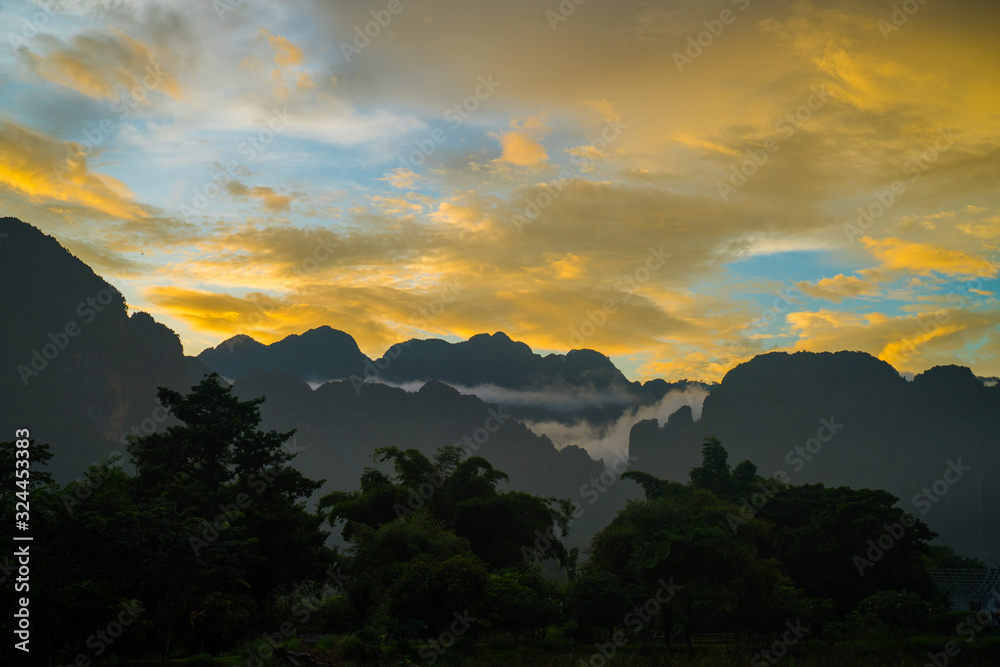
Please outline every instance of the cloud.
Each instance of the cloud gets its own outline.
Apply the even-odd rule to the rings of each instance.
[[[73,36],[67,44],[51,34],[40,34],[31,44],[39,46],[42,52],[35,52],[26,46],[21,49],[31,69],[41,77],[95,99],[113,99],[137,89],[144,91],[159,90],[178,100],[182,97],[182,91],[177,80],[168,69],[170,59],[162,57],[155,48],[116,29],[108,31],[88,30]]]
[[[531,166],[543,163],[549,159],[544,147],[527,132],[510,131],[502,134],[500,138],[502,153],[501,159],[518,166]]]
[[[572,445],[583,447],[593,458],[603,458],[609,465],[617,452],[623,454],[628,452],[629,440],[632,427],[641,420],[656,419],[661,427],[666,422],[669,416],[685,405],[692,408],[695,420],[700,419],[703,404],[708,392],[699,388],[691,388],[684,391],[672,390],[654,405],[630,408],[614,423],[605,427],[599,427],[582,420],[568,425],[560,422],[538,422],[524,421],[525,425],[536,434],[548,436],[557,447],[561,448]]]
[[[266,29],[262,29],[262,33],[267,35],[268,42],[275,52],[274,62],[281,67],[288,67],[301,64],[305,61],[302,49],[289,41],[286,37],[279,35],[271,35]]]
[[[937,273],[950,276],[963,276],[974,277],[981,276],[996,277],[1000,268],[997,263],[976,257],[961,251],[953,250],[934,244],[913,242],[894,237],[876,240],[865,236],[862,240],[864,245],[875,257],[881,261],[884,269],[928,276]]]
[[[132,199],[132,194],[123,182],[106,175],[89,171],[86,160],[79,146],[73,142],[64,143],[54,138],[7,121],[0,121],[0,185],[32,200],[50,206],[69,204],[79,207],[84,215],[104,218],[132,220],[148,217],[149,213]]]
[[[387,181],[393,188],[400,189],[413,189],[417,182],[421,177],[410,169],[405,167],[397,167],[388,171],[380,180]]]
[[[822,279],[812,284],[805,281],[796,282],[797,287],[804,293],[812,297],[824,299],[839,304],[843,299],[871,295],[878,292],[878,286],[857,276],[846,276],[842,273],[830,278]]]
[[[234,178],[225,184],[226,190],[235,196],[245,198],[250,197],[260,199],[266,210],[277,213],[290,211],[292,196],[278,194],[271,187],[257,186],[250,188],[237,179]]]
[[[901,371],[928,368],[936,364],[951,363],[977,352],[991,354],[1000,344],[1000,314],[983,299],[978,305],[965,297],[961,308],[952,306],[893,316],[877,312],[863,314],[845,313],[827,310],[791,313],[786,317],[799,339],[794,345],[783,349],[817,351],[860,350],[878,357]]]

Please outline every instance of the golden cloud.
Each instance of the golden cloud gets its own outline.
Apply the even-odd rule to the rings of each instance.
[[[89,171],[82,148],[73,142],[64,143],[52,137],[6,121],[0,121],[0,185],[20,193],[34,201],[51,206],[61,203],[79,206],[92,216],[130,220],[145,218],[149,215],[143,207],[132,201],[132,195],[125,184],[110,176]]]
[[[878,259],[882,262],[884,269],[926,276],[936,273],[950,276],[995,277],[1000,269],[996,263],[959,251],[945,248],[935,244],[911,242],[895,237],[877,240],[865,236],[862,240],[865,247]]]
[[[501,159],[518,166],[530,166],[544,163],[549,159],[544,147],[526,132],[514,131],[504,132],[500,137],[500,142],[502,149]]]
[[[804,281],[795,283],[802,292],[812,297],[825,299],[839,304],[844,298],[850,298],[875,294],[878,290],[876,285],[857,276],[846,276],[842,273],[831,278],[821,279],[814,284]]]
[[[159,91],[179,100],[183,95],[177,80],[168,69],[171,58],[162,56],[150,46],[118,30],[106,32],[89,31],[73,36],[68,44],[49,34],[39,35],[34,41],[45,50],[39,54],[24,46],[22,52],[33,71],[47,80],[96,99],[114,99],[125,93],[142,102],[150,91]]]

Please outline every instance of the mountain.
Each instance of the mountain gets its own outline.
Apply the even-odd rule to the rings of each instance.
[[[569,545],[584,546],[590,535],[609,521],[631,491],[620,485],[601,495],[605,502],[591,504],[583,488],[602,473],[605,467],[577,446],[558,449],[546,437],[536,435],[501,408],[432,380],[415,393],[378,383],[328,382],[314,391],[303,377],[320,379],[364,373],[366,358],[349,335],[324,326],[265,347],[245,336],[234,339],[231,352],[225,343],[196,357],[185,357],[177,334],[144,312],[130,312],[121,293],[53,239],[32,226],[10,217],[0,219],[0,285],[4,286],[0,312],[5,323],[0,355],[0,433],[13,440],[15,429],[27,428],[37,443],[50,443],[54,456],[49,469],[62,484],[80,475],[89,465],[123,449],[123,434],[159,431],[173,422],[159,407],[155,389],[161,385],[184,393],[213,369],[238,377],[233,391],[243,398],[266,397],[261,407],[264,429],[298,430],[291,448],[300,453],[294,464],[311,478],[328,480],[321,492],[356,489],[363,469],[373,464],[371,453],[377,447],[415,448],[431,456],[442,445],[467,443],[469,455],[482,455],[510,476],[510,488],[548,496],[570,497],[588,508],[575,523]],[[294,371],[258,370],[258,366],[275,366]]]
[[[468,387],[486,384],[512,389],[527,389],[557,386],[584,385],[600,390],[629,386],[631,384],[606,356],[591,350],[574,350],[565,355],[550,354],[544,357],[534,353],[527,344],[513,341],[503,331],[492,334],[478,334],[463,342],[451,343],[440,340],[409,340],[392,349],[375,363],[382,378],[398,383],[433,379]]]
[[[758,472],[766,477],[783,470],[792,484],[815,483],[884,489],[900,497],[902,505],[940,534],[940,540],[963,553],[992,562],[1000,558],[1000,534],[985,527],[1000,525],[1000,488],[990,481],[1000,468],[1000,386],[987,386],[967,368],[955,366],[934,367],[908,382],[886,363],[861,352],[775,354],[761,355],[732,369],[705,400],[700,421],[694,423],[690,415],[678,410],[662,428],[654,420],[635,424],[630,435],[630,455],[637,458],[636,468],[676,480],[686,480],[691,468],[701,463],[700,445],[706,433],[717,436],[729,452],[731,465],[747,458],[758,465]],[[954,468],[967,468],[958,476]]]
[[[253,371],[235,383],[234,392],[244,400],[264,396],[261,428],[282,431],[298,429],[289,448],[299,454],[293,464],[309,476],[327,480],[317,497],[330,491],[354,489],[365,467],[374,465],[371,454],[375,448],[393,446],[403,449],[416,449],[430,457],[443,445],[457,445],[469,456],[481,456],[511,477],[508,488],[540,495],[572,499],[586,509],[574,524],[569,545],[583,547],[594,532],[610,521],[627,497],[637,497],[638,491],[625,483],[601,495],[601,503],[589,502],[596,495],[583,489],[604,472],[604,464],[591,458],[583,448],[569,446],[558,450],[548,438],[536,435],[502,408],[461,393],[441,382],[429,381],[416,393],[379,383],[366,383],[358,389],[348,380],[328,382],[314,390],[300,378],[278,371]]]
[[[658,403],[670,390],[682,391],[692,386],[708,387],[700,383],[652,381],[646,383],[630,382],[607,356],[589,349],[573,350],[564,355],[549,354],[543,357],[521,342],[514,341],[502,332],[475,335],[468,340],[454,343],[438,339],[413,339],[393,345],[376,361],[363,355],[351,335],[325,326],[266,345],[241,334],[199,354],[197,360],[233,381],[254,370],[279,370],[312,383],[348,378],[357,390],[363,383],[378,382],[400,385],[412,385],[437,380],[493,402],[504,402],[517,418],[534,422],[587,422],[604,426],[618,420],[628,409]]]
[[[292,335],[269,345],[264,345],[245,335],[236,336],[213,348],[206,349],[196,359],[226,378],[235,379],[243,377],[253,370],[279,370],[311,382],[320,382],[363,374],[370,359],[360,351],[356,342],[350,335],[326,325],[298,335]]]
[[[51,471],[64,481],[115,449],[123,450],[121,439],[123,432],[157,423],[154,414],[158,405],[154,389],[159,385],[182,390],[191,384],[179,336],[144,312],[130,312],[121,293],[49,236],[30,225],[9,217],[0,219],[0,283],[3,287],[0,317],[4,324],[0,361],[0,437],[11,440],[16,429],[26,428],[38,443],[50,442],[54,455]]]
[[[55,456],[51,468],[62,483],[122,446],[122,434],[162,429],[171,423],[156,402],[156,386],[183,391],[214,369],[235,380],[235,392],[243,398],[266,397],[261,409],[265,428],[298,429],[293,445],[301,452],[295,464],[310,477],[327,480],[324,490],[354,488],[375,447],[412,447],[430,455],[440,446],[461,443],[510,475],[510,488],[572,499],[584,509],[568,540],[579,547],[639,490],[635,483],[622,483],[581,447],[557,447],[524,419],[564,419],[573,424],[614,422],[628,432],[635,405],[662,407],[671,390],[695,383],[629,382],[604,355],[587,349],[543,357],[500,332],[455,343],[433,340],[403,342],[374,362],[363,355],[350,335],[325,326],[266,346],[242,336],[195,357],[185,357],[177,335],[146,313],[130,311],[121,293],[48,235],[11,217],[0,219],[0,313],[5,323],[0,353],[0,433],[11,439],[16,429],[28,428],[36,441],[51,443]],[[860,352],[810,353],[767,353],[732,369],[705,399],[701,415],[686,405],[663,420],[638,421],[628,433],[629,467],[683,482],[701,460],[700,445],[706,433],[718,436],[729,451],[731,464],[750,458],[765,477],[782,470],[793,484],[814,483],[886,489],[961,553],[995,562],[1000,556],[1000,535],[990,527],[1000,525],[1000,486],[990,481],[1000,467],[1000,386],[959,366],[934,367],[908,381],[886,363]],[[362,377],[398,384],[414,383],[413,392]],[[314,389],[309,385],[340,376]]]

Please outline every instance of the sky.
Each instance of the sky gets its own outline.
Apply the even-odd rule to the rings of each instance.
[[[454,341],[499,330],[543,353],[590,347],[608,355],[629,378],[718,381],[730,368],[765,351],[865,351],[911,374],[941,364],[966,365],[982,376],[1000,376],[1000,87],[1000,15],[994,2],[923,0],[892,2],[513,0],[391,0],[353,1],[171,0],[17,1],[0,5],[0,215],[12,215],[43,229],[122,291],[132,309],[146,311],[179,333],[188,355],[242,333],[266,343],[325,324],[346,331],[374,358],[402,339],[438,337]]]

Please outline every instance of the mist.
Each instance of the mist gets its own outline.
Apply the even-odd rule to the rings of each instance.
[[[640,421],[651,419],[656,419],[661,427],[665,423],[669,416],[685,405],[690,406],[695,420],[700,419],[703,403],[708,394],[706,390],[696,387],[683,390],[671,390],[657,404],[630,409],[611,425],[605,426],[595,425],[585,420],[569,425],[553,421],[541,422],[524,421],[525,425],[538,435],[547,435],[559,449],[566,446],[575,445],[582,447],[595,459],[602,458],[606,465],[610,464],[616,452],[627,453],[630,433],[633,425]]]

